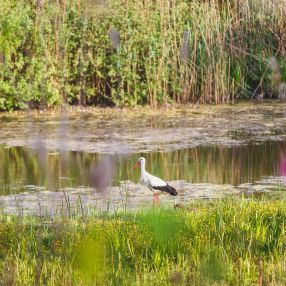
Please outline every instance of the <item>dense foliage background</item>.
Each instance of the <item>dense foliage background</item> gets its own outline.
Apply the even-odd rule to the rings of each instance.
[[[29,107],[34,108],[49,107],[63,103],[78,104],[128,105],[147,104],[154,106],[158,104],[194,102],[227,102],[239,98],[250,98],[262,94],[268,96],[284,96],[285,92],[286,67],[285,63],[286,49],[286,6],[283,0],[244,0],[238,1],[206,0],[43,0],[0,0],[0,110],[9,110]]]

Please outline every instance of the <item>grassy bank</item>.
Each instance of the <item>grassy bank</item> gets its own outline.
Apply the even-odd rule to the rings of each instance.
[[[210,0],[206,1],[196,0],[144,0],[73,0],[53,1],[1,0],[0,8],[0,110],[9,110],[30,107],[34,108],[58,105],[65,102],[72,104],[89,104],[126,105],[149,104],[153,106],[175,102],[229,102],[239,98],[248,98],[263,93],[270,96],[284,95],[286,88],[282,83],[286,78],[285,52],[286,26],[286,9],[283,0],[256,0],[228,1]],[[277,60],[269,60],[274,55]]]
[[[206,284],[227,285],[285,285],[286,275],[285,276],[286,259],[285,252],[286,204],[285,200],[258,200],[236,199],[201,203],[201,202],[192,203],[187,209],[159,209],[120,214],[115,217],[102,216],[84,218],[62,219],[19,218],[2,216],[0,227],[0,278],[2,285],[149,285],[167,285],[171,284],[188,285],[202,285]]]

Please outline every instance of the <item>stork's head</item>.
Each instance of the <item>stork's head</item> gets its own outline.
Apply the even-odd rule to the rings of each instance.
[[[134,168],[138,168],[139,166],[143,167],[141,166],[145,166],[146,159],[144,157],[140,157],[134,166]]]

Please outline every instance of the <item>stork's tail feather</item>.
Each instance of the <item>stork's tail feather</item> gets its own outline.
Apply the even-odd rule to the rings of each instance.
[[[168,189],[168,191],[167,191],[170,195],[175,196],[179,195],[178,194],[175,188],[171,187],[172,186],[167,185]]]
[[[165,192],[166,192],[173,196],[177,196],[178,194],[175,188],[174,188],[167,184],[168,185],[162,186],[154,186],[151,188],[155,189]]]

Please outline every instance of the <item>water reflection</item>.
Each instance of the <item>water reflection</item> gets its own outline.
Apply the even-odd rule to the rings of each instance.
[[[286,156],[282,156],[282,158],[280,162],[279,171],[279,175],[281,176],[284,183],[285,185],[286,183]]]
[[[143,154],[147,160],[147,170],[168,180],[184,180],[196,183],[227,184],[235,185],[257,181],[266,176],[281,175],[281,163],[286,155],[286,142],[266,142],[262,144],[250,144],[242,146],[230,147],[199,147],[180,150],[172,152],[156,152]],[[50,151],[47,155],[46,159],[41,161],[32,149],[25,147],[19,147],[5,148],[3,145],[0,149],[0,194],[5,195],[15,193],[19,193],[23,191],[24,186],[30,185],[44,187],[45,190],[54,191],[67,187],[77,187],[81,186],[90,187],[94,185],[93,178],[90,174],[91,167],[98,163],[100,159],[100,155],[94,153],[78,152],[67,152],[64,154]],[[134,182],[138,181],[139,173],[132,168],[133,164],[138,158],[140,154],[134,154],[129,156],[128,160],[124,157],[117,155],[113,158],[118,165],[113,185],[119,185],[121,181],[129,180]],[[65,164],[61,164],[61,156],[66,157]]]

